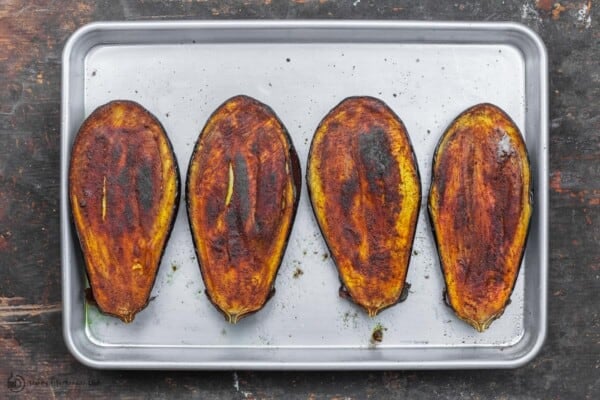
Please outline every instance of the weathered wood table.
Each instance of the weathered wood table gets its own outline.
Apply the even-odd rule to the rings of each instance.
[[[435,1],[233,0],[133,1],[0,0],[0,398],[108,397],[173,398],[177,397],[210,399],[233,398],[335,399],[396,398],[493,398],[600,399],[600,190],[600,31],[597,20],[599,5],[591,1]],[[106,20],[219,19],[287,19],[312,18],[516,21],[537,30],[548,47],[550,66],[550,229],[549,314],[547,343],[537,358],[518,370],[387,372],[168,372],[96,371],[79,364],[68,352],[62,340],[58,202],[59,196],[60,79],[62,47],[71,33],[87,22]]]

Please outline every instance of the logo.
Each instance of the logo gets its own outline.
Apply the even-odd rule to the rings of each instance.
[[[9,391],[14,392],[19,392],[23,390],[25,386],[25,382],[24,378],[20,375],[14,375],[11,371],[11,374],[7,381],[7,387]]]

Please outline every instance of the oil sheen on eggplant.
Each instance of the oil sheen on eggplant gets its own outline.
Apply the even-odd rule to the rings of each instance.
[[[370,316],[375,316],[382,310],[397,303],[407,288],[405,284],[421,200],[421,186],[416,159],[405,127],[402,122],[386,104],[372,97],[350,97],[341,102],[322,120],[313,137],[308,160],[307,181],[312,207],[322,233],[336,265],[342,285],[340,295],[348,298],[366,310]]]
[[[444,133],[436,149],[433,161],[433,172],[428,207],[442,269],[446,284],[446,301],[453,309],[457,316],[481,332],[488,328],[492,321],[501,316],[508,303],[515,284],[523,255],[532,211],[531,175],[526,146],[517,126],[500,108],[490,104],[479,104],[467,110],[458,116]]]
[[[136,314],[146,307],[177,212],[180,188],[178,166],[169,140],[160,122],[149,112],[139,104],[129,101],[113,101],[96,109],[83,123],[74,141],[69,168],[69,193],[72,215],[83,253],[90,285],[95,302],[101,311],[119,318],[125,322],[131,322]]]
[[[250,97],[241,95],[229,99],[212,114],[199,136],[188,169],[186,197],[188,214],[198,260],[209,299],[231,324],[261,309],[274,292],[274,282],[285,251],[296,213],[301,186],[301,175],[298,157],[285,127],[269,107]]]

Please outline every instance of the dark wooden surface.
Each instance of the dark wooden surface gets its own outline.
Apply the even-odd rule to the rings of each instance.
[[[324,399],[405,398],[518,399],[599,399],[600,393],[600,179],[600,51],[599,6],[591,1],[502,1],[422,1],[242,0],[134,1],[0,0],[0,398],[109,397],[234,399],[247,398]],[[548,47],[550,64],[550,249],[548,338],[540,355],[525,367],[514,370],[383,372],[159,372],[95,371],[80,365],[68,352],[62,341],[58,203],[59,193],[60,59],[64,42],[73,31],[87,22],[103,20],[146,20],[165,19],[191,19],[261,18],[272,19],[318,18],[449,20],[508,20],[524,23],[539,33]],[[26,382],[22,392],[12,392],[9,383],[18,384],[21,377]]]

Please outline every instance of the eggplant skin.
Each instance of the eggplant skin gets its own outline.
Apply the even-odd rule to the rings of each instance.
[[[180,183],[178,165],[167,135],[159,121],[141,105],[131,101],[118,100],[106,104],[96,109],[83,123],[75,139],[72,149],[69,171],[69,197],[74,224],[79,238],[94,299],[101,311],[129,323],[139,311],[146,307],[170,233],[174,223],[179,203]]]
[[[399,117],[384,102],[371,97],[351,97],[344,100],[326,115],[316,130],[312,141],[308,160],[307,181],[312,207],[323,236],[337,268],[342,285],[339,293],[364,308],[372,318],[382,310],[399,302],[406,287],[405,283],[421,200],[421,184],[416,160],[407,131]]]
[[[225,101],[210,117],[200,134],[190,161],[186,186],[187,210],[195,248],[208,298],[230,323],[235,323],[245,316],[260,310],[274,293],[274,282],[285,251],[296,213],[301,187],[300,165],[294,146],[284,125],[268,106],[248,96],[240,95]]]
[[[466,110],[456,118],[441,137],[434,155],[428,208],[446,286],[446,300],[458,317],[482,333],[497,318],[501,316],[508,303],[516,281],[524,252],[532,210],[532,181],[527,149],[519,129],[506,113],[492,104],[478,104]]]

